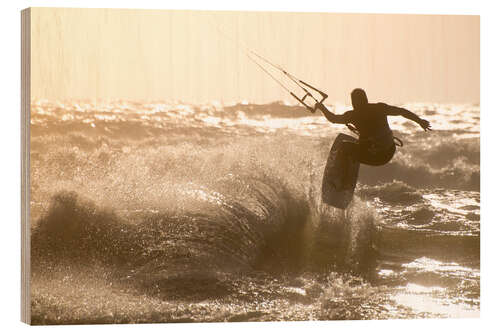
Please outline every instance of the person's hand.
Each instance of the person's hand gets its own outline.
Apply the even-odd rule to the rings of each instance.
[[[419,123],[419,124],[425,132],[426,131],[431,130],[431,126],[429,122],[430,121],[428,121],[424,119],[420,119],[418,123]]]

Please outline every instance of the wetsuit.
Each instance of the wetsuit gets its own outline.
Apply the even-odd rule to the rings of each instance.
[[[349,123],[353,124],[359,132],[359,143],[348,142],[344,142],[341,147],[341,151],[345,153],[350,157],[355,159],[362,163],[374,166],[378,166],[388,163],[392,158],[396,149],[393,136],[387,120],[388,111],[391,107],[384,103],[370,104],[366,103],[361,110],[349,111],[344,114]]]

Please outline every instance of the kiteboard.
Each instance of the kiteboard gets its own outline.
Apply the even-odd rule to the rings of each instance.
[[[342,157],[338,152],[341,142],[346,141],[357,142],[358,140],[351,136],[341,133],[336,138],[331,148],[324,171],[322,183],[322,200],[324,203],[340,209],[346,209],[349,204],[352,200],[357,181],[359,169],[359,162],[351,158],[347,163],[340,163],[340,158]],[[342,164],[346,165],[349,170],[342,170]]]

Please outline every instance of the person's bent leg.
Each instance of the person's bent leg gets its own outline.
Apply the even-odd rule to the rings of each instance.
[[[374,166],[381,166],[387,164],[391,160],[394,155],[396,149],[394,145],[386,150],[376,153],[377,154],[370,153],[362,148],[360,148],[359,155],[359,162],[367,165]]]

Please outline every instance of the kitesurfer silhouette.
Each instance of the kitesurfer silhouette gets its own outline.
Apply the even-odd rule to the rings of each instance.
[[[402,116],[417,123],[426,131],[432,129],[429,121],[425,120],[408,110],[383,103],[369,103],[366,93],[363,89],[357,88],[351,92],[351,98],[353,110],[337,115],[332,113],[321,103],[317,103],[315,108],[320,109],[328,120],[333,123],[340,124],[345,124],[356,130],[359,136],[358,142],[343,141],[340,146],[338,153],[339,153],[343,164],[349,163],[349,159],[355,159],[361,163],[373,166],[379,166],[388,163],[394,155],[396,148],[395,139],[401,142],[398,138],[394,138],[387,120],[387,116]],[[348,187],[352,185],[341,180],[338,187]],[[349,175],[344,175],[343,179],[350,179]],[[346,171],[350,168],[341,168]]]

